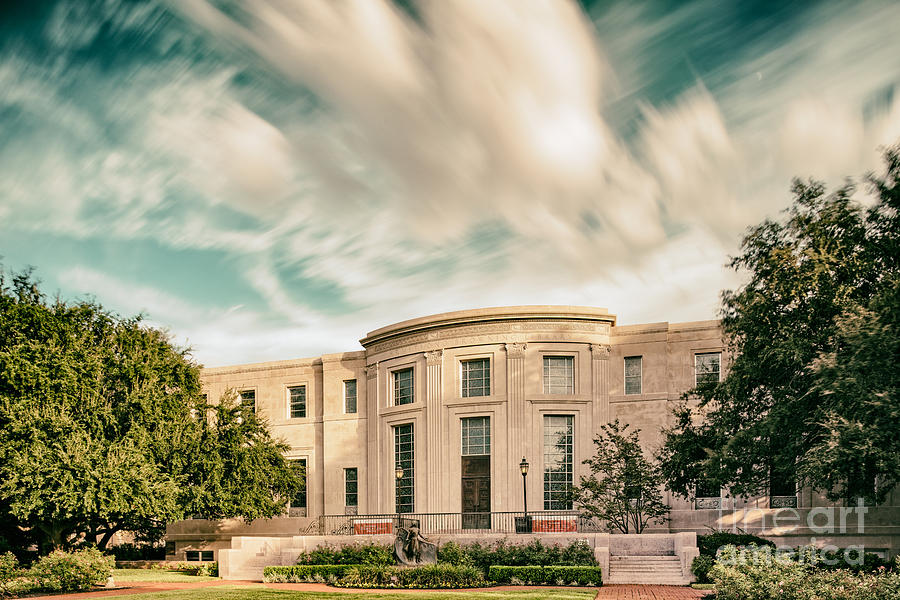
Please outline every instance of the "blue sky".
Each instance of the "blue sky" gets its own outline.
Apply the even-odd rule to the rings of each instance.
[[[365,332],[402,319],[449,310],[507,304],[582,304],[608,307],[624,323],[715,318],[719,292],[741,281],[723,267],[746,227],[788,206],[791,176],[816,177],[834,184],[878,167],[878,147],[900,139],[900,4],[893,2],[581,2],[516,0],[416,2],[302,0],[297,2],[58,0],[0,4],[0,253],[7,268],[37,267],[46,291],[74,299],[89,294],[123,315],[144,312],[209,366],[307,356],[354,349]]]

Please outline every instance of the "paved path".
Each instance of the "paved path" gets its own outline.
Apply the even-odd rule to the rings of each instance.
[[[687,587],[652,585],[610,584],[600,588],[595,600],[693,600],[701,598],[713,592],[697,590]]]
[[[406,589],[352,589],[331,587],[325,584],[307,583],[274,583],[266,584],[252,581],[215,580],[202,582],[143,582],[123,583],[123,588],[71,594],[40,596],[34,600],[73,600],[177,590],[233,585],[297,591],[343,593],[353,594],[380,593],[418,594],[424,590]],[[613,585],[601,586],[594,600],[696,600],[710,593],[682,587],[649,585]],[[489,588],[481,588],[477,591],[519,591],[533,589],[555,589],[545,586],[498,586]],[[476,590],[458,589],[460,590],[432,590],[437,591],[465,593]],[[568,589],[593,590],[597,588],[582,588],[566,587],[558,589]]]

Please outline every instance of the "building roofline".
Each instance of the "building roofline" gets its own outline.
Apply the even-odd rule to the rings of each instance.
[[[606,322],[614,327],[616,320],[615,315],[610,314],[606,308],[578,306],[554,305],[531,305],[527,306],[510,306],[470,309],[443,313],[406,320],[371,331],[359,342],[365,347],[392,338],[415,333],[467,324],[504,321],[541,320]]]

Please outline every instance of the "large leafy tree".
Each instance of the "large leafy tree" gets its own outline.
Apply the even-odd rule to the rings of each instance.
[[[697,485],[713,482],[740,496],[765,494],[774,480],[792,481],[826,492],[832,499],[880,501],[900,479],[900,402],[898,395],[900,250],[900,147],[885,152],[886,170],[882,176],[869,175],[868,182],[875,199],[868,209],[854,199],[854,185],[848,184],[828,195],[822,183],[795,181],[792,189],[795,199],[782,220],[767,220],[749,231],[730,266],[748,277],[745,286],[722,294],[722,325],[732,363],[722,382],[702,385],[687,394],[658,456],[670,490],[689,497]]]
[[[153,538],[167,522],[198,511],[217,516],[253,518],[276,515],[302,483],[280,454],[285,448],[269,436],[264,423],[251,414],[209,421],[202,416],[235,412],[234,400],[226,399],[221,406],[211,407],[200,397],[199,369],[185,350],[174,347],[166,333],[144,324],[140,317],[121,319],[92,301],[69,303],[44,296],[29,271],[8,277],[0,273],[0,519],[29,534],[43,548],[59,547],[83,540],[104,546],[116,531],[131,530]],[[202,497],[197,491],[209,489],[215,492]]]
[[[622,425],[617,421],[601,426],[601,432],[594,438],[595,454],[582,462],[590,468],[591,476],[581,476],[579,484],[573,487],[572,495],[577,506],[585,517],[597,518],[623,533],[641,533],[652,521],[664,522],[669,509],[662,499],[663,480],[657,466],[644,455],[639,439],[639,430],[628,431],[629,425]]]

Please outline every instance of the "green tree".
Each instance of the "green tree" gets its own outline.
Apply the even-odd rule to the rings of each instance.
[[[160,532],[167,521],[179,519],[196,507],[194,488],[208,486],[224,473],[236,480],[216,488],[221,495],[205,502],[209,513],[250,518],[275,515],[300,482],[284,459],[271,458],[284,448],[272,440],[262,422],[249,415],[239,429],[217,429],[191,415],[205,414],[208,407],[200,398],[199,369],[185,350],[174,347],[166,333],[145,325],[140,317],[121,319],[90,300],[69,304],[59,299],[47,300],[29,271],[8,277],[0,269],[0,512],[0,520],[17,523],[17,529],[26,530],[44,550],[84,540],[103,547],[117,531],[128,530],[151,536]],[[251,471],[262,463],[266,456],[266,481]],[[220,443],[227,432],[229,444]]]
[[[582,462],[590,467],[591,476],[581,476],[579,484],[573,487],[572,497],[585,517],[594,517],[606,522],[622,533],[641,533],[650,522],[664,522],[669,509],[662,499],[663,480],[657,466],[644,456],[639,439],[639,430],[628,431],[629,425],[622,425],[617,421],[602,426],[602,431],[594,439],[596,450],[594,455]]]
[[[792,189],[795,199],[783,220],[767,220],[750,230],[729,266],[747,275],[747,283],[739,289],[722,293],[722,326],[732,362],[723,380],[702,385],[685,395],[686,402],[676,410],[674,423],[658,456],[670,490],[688,498],[699,483],[710,482],[730,488],[736,496],[766,494],[774,479],[790,480],[826,492],[832,499],[880,501],[900,479],[900,426],[896,367],[898,358],[897,289],[900,278],[900,220],[900,148],[885,152],[886,174],[867,178],[876,200],[868,209],[853,199],[854,187],[850,182],[828,196],[822,183],[795,181]]]

